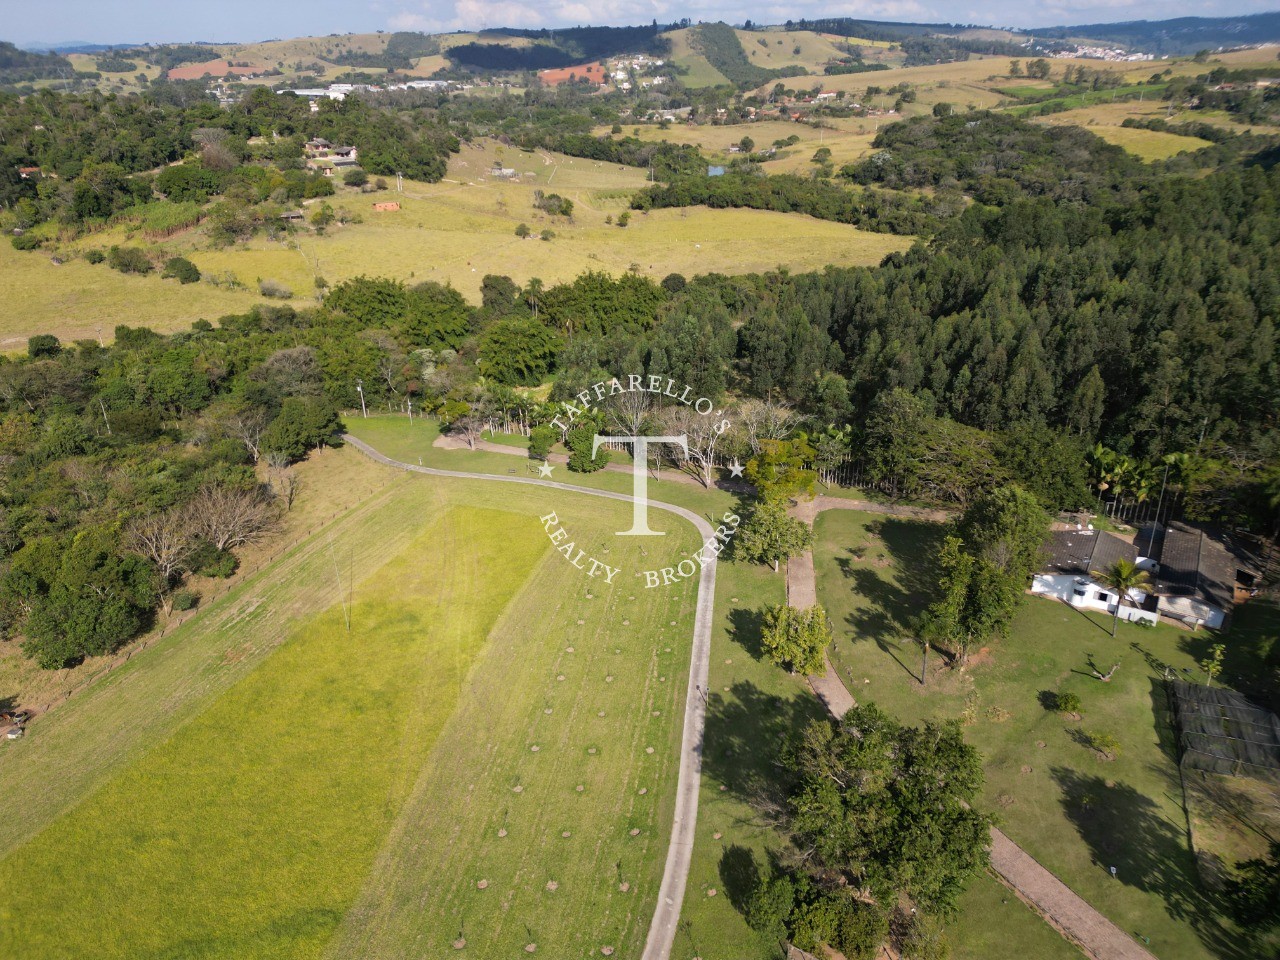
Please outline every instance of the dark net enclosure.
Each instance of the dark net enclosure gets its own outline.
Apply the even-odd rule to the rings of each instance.
[[[1280,718],[1231,690],[1171,680],[1170,695],[1179,742],[1182,765],[1186,768],[1233,776],[1246,776],[1280,783]]]

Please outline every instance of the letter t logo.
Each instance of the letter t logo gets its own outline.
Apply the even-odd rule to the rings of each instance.
[[[647,524],[647,452],[650,444],[668,443],[678,445],[687,457],[687,435],[671,436],[604,436],[596,434],[593,439],[592,454],[593,460],[601,443],[617,442],[633,444],[634,455],[632,468],[633,480],[633,520],[631,528],[625,531],[618,531],[617,535],[642,536],[664,535],[663,531],[652,531]]]

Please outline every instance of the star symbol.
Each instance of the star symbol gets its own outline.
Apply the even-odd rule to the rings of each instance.
[[[729,466],[731,477],[741,478],[743,474],[743,467],[736,458]]]
[[[539,468],[539,473],[540,477],[547,478],[551,477],[553,468],[549,462],[544,461]]]

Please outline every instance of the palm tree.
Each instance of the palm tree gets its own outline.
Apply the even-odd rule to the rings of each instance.
[[[1124,601],[1129,599],[1129,592],[1134,589],[1144,589],[1150,585],[1150,577],[1147,572],[1138,568],[1135,562],[1125,559],[1119,559],[1105,571],[1091,571],[1092,577],[1103,585],[1115,591],[1118,595],[1111,636],[1116,636],[1120,608]]]

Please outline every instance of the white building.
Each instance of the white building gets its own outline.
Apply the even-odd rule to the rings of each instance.
[[[1121,620],[1158,622],[1157,600],[1152,594],[1138,590],[1131,590],[1122,604],[1117,593],[1097,581],[1093,575],[1095,571],[1104,571],[1122,558],[1135,563],[1142,569],[1153,572],[1156,566],[1149,558],[1142,556],[1134,545],[1110,533],[1090,529],[1054,531],[1046,545],[1048,560],[1045,571],[1033,576],[1032,593],[1055,598],[1078,608],[1092,609],[1114,614],[1119,603]]]

